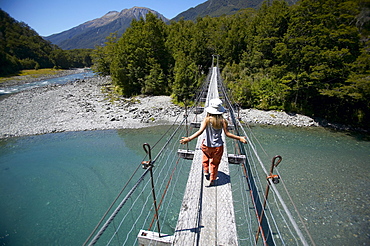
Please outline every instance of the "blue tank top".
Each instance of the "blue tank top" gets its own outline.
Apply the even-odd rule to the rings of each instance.
[[[220,129],[216,129],[211,126],[211,124],[209,124],[206,128],[206,138],[205,145],[208,147],[219,147],[223,145],[224,143],[222,139],[222,128]]]

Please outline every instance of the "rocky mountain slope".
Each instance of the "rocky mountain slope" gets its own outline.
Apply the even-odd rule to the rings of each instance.
[[[150,11],[166,22],[169,21],[164,16],[157,12],[148,8],[138,7],[134,7],[130,9],[125,9],[120,12],[116,11],[111,11],[101,17],[84,23],[78,26],[60,33],[45,37],[45,39],[57,45],[61,48],[66,50],[70,49],[87,48],[93,48],[97,45],[102,45],[106,41],[106,37],[116,31],[118,36],[122,35],[125,30],[129,27],[133,19],[140,19],[141,17],[145,18],[146,14]]]
[[[126,29],[130,26],[132,19],[140,19],[140,16],[144,18],[149,11],[153,13],[166,22],[170,21],[159,13],[148,8],[140,7],[135,7],[130,9],[125,9],[120,12],[112,11],[101,17],[84,23],[78,26],[66,31],[46,37],[44,38],[64,49],[93,48],[97,45],[102,45],[110,34],[116,32],[118,36],[122,35]],[[208,0],[201,4],[200,4],[181,13],[171,20],[177,21],[182,18],[186,20],[196,20],[197,17],[202,17],[206,16],[217,17],[223,15],[231,15],[242,9],[249,8],[259,8],[265,0]],[[290,4],[295,4],[298,0],[285,0]]]
[[[182,18],[185,20],[196,20],[197,17],[205,17],[203,16],[218,17],[224,15],[231,15],[237,12],[242,9],[248,8],[252,8],[256,9],[260,8],[263,3],[265,2],[269,4],[273,0],[209,0],[205,2],[187,10],[179,14],[171,20],[177,21]],[[290,5],[294,4],[299,0],[284,0]]]

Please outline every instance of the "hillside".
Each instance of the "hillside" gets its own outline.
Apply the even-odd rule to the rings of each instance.
[[[207,16],[214,17],[218,17],[224,15],[230,15],[234,14],[241,9],[250,8],[258,9],[266,0],[209,0],[205,2],[187,10],[179,14],[171,20],[177,21],[182,18],[185,20],[196,20],[197,17],[203,17]],[[287,0],[288,4],[294,4],[299,0]]]
[[[47,67],[52,67],[52,63],[49,56],[54,48],[25,23],[17,21],[4,11],[0,9],[0,65],[0,75],[4,75],[14,73],[22,69],[38,68]]]
[[[118,36],[121,36],[130,25],[133,19],[137,19],[144,18],[148,12],[151,12],[166,22],[168,21],[165,17],[157,12],[147,8],[139,7],[135,7],[130,9],[125,9],[120,12],[112,11],[101,17],[84,23],[78,26],[64,32],[45,37],[45,39],[57,45],[61,48],[66,50],[70,49],[89,48],[93,48],[97,45],[101,45],[106,41],[106,37],[116,31]]]

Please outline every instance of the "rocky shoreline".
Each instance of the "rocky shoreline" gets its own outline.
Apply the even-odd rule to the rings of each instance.
[[[138,128],[180,122],[183,118],[184,110],[178,106],[173,104],[169,96],[138,97],[130,98],[117,98],[113,99],[103,89],[110,84],[110,77],[94,77],[86,79],[79,80],[63,85],[56,85],[28,90],[3,98],[0,102],[0,138],[33,135],[69,131],[79,131],[113,129]],[[284,125],[289,125],[301,127],[322,126],[324,123],[303,115],[274,111],[264,111],[253,109],[245,109],[240,111],[239,116],[243,122],[251,124]]]

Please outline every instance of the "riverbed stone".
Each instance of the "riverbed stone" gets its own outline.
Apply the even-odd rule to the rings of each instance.
[[[173,104],[169,96],[154,96],[129,98],[119,97],[114,100],[108,100],[109,96],[101,89],[111,83],[111,77],[106,77],[96,77],[73,81],[64,85],[53,85],[41,88],[36,88],[8,96],[0,99],[0,138],[70,131],[77,131],[134,128],[153,126],[157,124],[172,124],[182,120],[185,112],[183,108]],[[302,115],[277,111],[265,111],[254,109],[242,109],[239,113],[242,122],[249,124],[258,124],[308,127],[325,125],[339,127],[337,125],[315,119]]]

